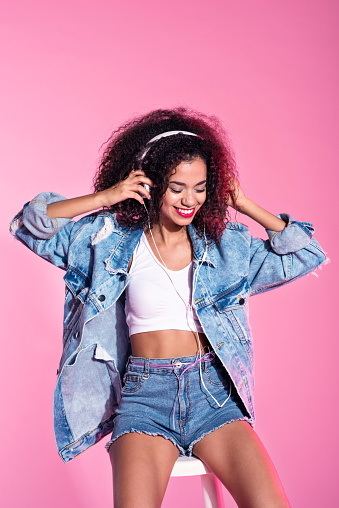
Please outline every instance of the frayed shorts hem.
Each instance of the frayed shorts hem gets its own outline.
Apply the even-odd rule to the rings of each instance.
[[[193,454],[193,447],[203,438],[213,432],[225,426],[230,423],[232,423],[238,421],[247,421],[252,427],[252,419],[244,416],[244,417],[235,418],[227,421],[221,424],[216,426],[203,434],[192,442],[189,446],[187,452],[187,454],[190,458]]]
[[[131,430],[127,430],[122,432],[118,435],[113,438],[108,442],[106,443],[105,447],[108,452],[110,447],[117,439],[123,435],[130,433],[135,433],[147,435],[152,436],[159,436],[164,438],[168,440],[179,449],[179,454],[181,455],[185,455],[185,451],[183,447],[178,444],[174,439],[160,432],[151,432],[143,430],[139,430],[134,428],[129,429]]]
[[[214,427],[208,431],[204,433],[192,442],[186,450],[180,445],[172,438],[163,433],[159,432],[151,432],[143,430],[132,428],[128,430],[122,432],[106,443],[105,447],[108,452],[110,447],[117,439],[123,435],[130,433],[135,433],[147,435],[152,436],[159,436],[169,440],[172,444],[176,446],[179,451],[179,456],[186,456],[191,457],[193,454],[193,448],[200,440],[214,431],[219,429],[228,424],[237,421],[247,421],[252,427],[253,425],[252,418],[246,417],[240,417],[226,421],[221,424]]]

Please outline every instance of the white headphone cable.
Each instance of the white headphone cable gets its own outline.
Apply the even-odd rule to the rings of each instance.
[[[192,332],[195,334],[196,338],[199,337],[199,333],[196,327],[192,308],[192,304],[186,302],[186,301],[178,291],[169,273],[165,270],[164,270],[171,282],[176,292],[183,302],[186,308],[186,312],[191,311],[192,315],[192,319],[195,330],[190,327]],[[203,379],[201,367],[201,348],[198,341],[199,361],[199,367],[200,379],[204,388],[214,401],[221,409],[231,396],[231,392],[232,386],[230,381],[230,389],[229,394],[225,401],[221,405],[217,400],[211,393],[206,386]],[[207,254],[207,241],[204,227],[205,250],[201,261],[195,273],[193,273],[192,296],[193,297],[196,286],[197,279],[200,268],[202,264],[206,258]],[[148,220],[148,228],[153,242],[157,252],[165,268],[169,270],[160,253],[157,246],[152,233],[150,222]],[[148,215],[148,211],[144,202],[143,204]],[[190,326],[187,317],[188,326]]]

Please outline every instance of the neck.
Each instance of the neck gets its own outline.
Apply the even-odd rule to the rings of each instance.
[[[184,227],[174,225],[170,228],[166,227],[166,225],[158,223],[153,225],[152,229],[152,233],[155,240],[159,243],[166,245],[172,245],[183,241],[188,239],[188,234],[186,226],[182,226]],[[146,234],[149,230],[147,227]]]

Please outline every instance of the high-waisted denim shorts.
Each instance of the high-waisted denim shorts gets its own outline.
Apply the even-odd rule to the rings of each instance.
[[[234,387],[226,370],[222,365],[219,359],[213,353],[204,355],[203,361],[197,362],[197,356],[174,358],[145,358],[130,356],[127,365],[123,381],[122,395],[114,422],[114,427],[111,439],[106,445],[107,450],[116,439],[124,434],[134,432],[155,436],[159,435],[169,440],[179,449],[180,455],[186,455],[191,456],[194,445],[206,435],[228,423],[239,420],[250,420],[249,415]]]

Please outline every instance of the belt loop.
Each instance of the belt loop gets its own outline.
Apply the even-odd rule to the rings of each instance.
[[[209,363],[205,360],[204,359],[203,366],[203,370],[206,372],[208,372],[208,368],[207,363]]]
[[[211,363],[211,359],[209,356],[206,360],[206,357],[203,363],[203,368],[205,372],[208,372],[209,371],[209,367]]]
[[[144,372],[142,376],[144,380],[149,378],[149,363],[150,359],[149,358],[145,358]]]

